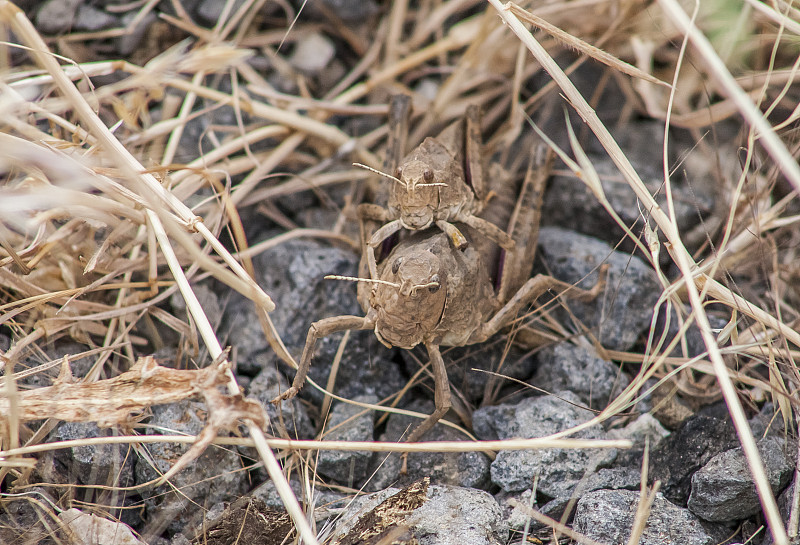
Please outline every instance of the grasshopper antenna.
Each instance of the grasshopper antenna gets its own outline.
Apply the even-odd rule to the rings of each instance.
[[[408,189],[407,183],[402,180],[394,176],[363,164],[359,163],[353,163],[353,166],[356,166],[372,172],[379,175],[386,177],[402,185]]]
[[[346,276],[336,275],[326,275],[323,279],[334,280],[339,280],[359,282],[364,282],[371,283],[382,284],[394,287],[398,289],[401,288],[399,284],[391,282],[378,279],[363,278]]]
[[[389,174],[360,163],[353,163],[353,165],[358,167],[363,168],[376,174],[389,178],[405,187],[408,190],[419,187],[447,186],[447,184],[442,182],[430,183],[425,183],[415,184],[413,188],[409,188],[408,184],[404,181],[394,176]]]

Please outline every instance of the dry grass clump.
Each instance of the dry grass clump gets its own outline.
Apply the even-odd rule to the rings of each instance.
[[[342,209],[334,230],[300,229],[274,205],[274,198],[312,189],[324,200],[327,186],[346,184],[350,203],[363,197],[368,172],[348,166],[353,160],[378,168],[388,94],[411,91],[420,116],[412,141],[462,114],[468,103],[482,103],[488,124],[497,127],[497,141],[510,141],[531,113],[556,92],[565,96],[610,155],[641,204],[642,225],[624,227],[664,281],[660,304],[677,310],[684,329],[699,327],[708,348],[705,358],[673,357],[674,348],[653,337],[642,353],[609,353],[615,360],[639,365],[637,379],[596,421],[630,410],[646,380],[654,376],[674,384],[684,395],[724,396],[750,462],[771,531],[778,543],[786,543],[786,535],[742,410],[742,399],[772,397],[791,426],[800,380],[795,364],[800,348],[800,268],[797,260],[800,176],[796,129],[799,112],[797,40],[800,18],[791,4],[705,2],[695,14],[671,0],[556,2],[534,7],[473,0],[399,1],[377,16],[378,26],[345,24],[334,14],[307,22],[286,4],[249,0],[235,10],[231,1],[216,27],[201,28],[179,9],[153,26],[159,48],[141,47],[130,61],[104,59],[96,53],[102,41],[126,29],[43,38],[11,3],[0,0],[0,74],[0,326],[14,338],[12,346],[0,346],[2,368],[0,478],[4,491],[24,493],[34,483],[35,453],[65,446],[41,444],[59,421],[90,421],[119,426],[133,445],[137,420],[153,405],[200,395],[210,408],[209,425],[189,452],[175,471],[213,441],[255,445],[306,543],[315,543],[313,532],[287,485],[270,445],[289,458],[294,447],[319,449],[320,442],[268,441],[262,430],[264,411],[243,399],[214,329],[189,284],[210,276],[250,298],[259,310],[265,335],[281,358],[293,362],[269,321],[272,299],[255,284],[251,256],[278,240],[249,247],[239,212],[252,207],[286,229],[286,236],[317,236],[355,245],[343,232],[351,212]],[[659,207],[593,108],[605,87],[613,83],[626,99],[615,114],[619,127],[635,116],[647,116],[690,131],[716,190],[719,208],[702,226],[702,244],[686,244],[670,208]],[[302,73],[288,62],[285,51],[315,32],[332,38],[348,53],[334,82]],[[587,183],[601,203],[616,216],[576,135],[564,161]],[[325,443],[326,448],[409,450],[530,448],[543,442],[401,446]],[[179,341],[182,355],[209,367],[168,370],[140,356]],[[583,96],[568,78],[585,63],[603,65],[595,96]],[[194,159],[183,161],[195,119],[225,112],[203,130]],[[739,130],[737,155],[724,155],[715,146],[715,134]],[[705,311],[712,304],[729,309],[731,319],[721,331],[712,331]],[[42,348],[68,340],[83,348],[51,362]],[[161,304],[177,292],[186,300],[189,318],[168,313]],[[373,127],[356,138],[333,122],[344,118]],[[217,438],[217,431],[241,424],[248,430],[249,439]],[[664,193],[671,195],[670,176],[682,176],[681,166],[668,165],[664,149]],[[544,70],[552,80],[533,93],[525,84]],[[666,251],[679,274],[668,278],[659,264]],[[90,361],[74,379],[69,367],[78,357]],[[425,89],[431,73],[441,82],[431,93]],[[152,10],[152,1],[133,9]]]

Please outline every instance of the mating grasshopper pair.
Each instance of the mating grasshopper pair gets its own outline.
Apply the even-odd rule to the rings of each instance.
[[[370,204],[359,206],[363,252],[359,272],[365,282],[359,284],[358,298],[366,316],[340,316],[322,319],[311,325],[293,385],[273,401],[294,397],[305,382],[317,339],[339,331],[371,329],[385,345],[410,349],[422,343],[428,351],[435,381],[435,410],[408,436],[408,441],[418,441],[451,407],[450,386],[439,346],[462,346],[483,342],[509,324],[523,308],[551,288],[560,292],[571,289],[570,297],[592,300],[603,288],[602,278],[591,291],[580,290],[546,275],[530,278],[537,239],[543,189],[552,164],[552,153],[543,144],[534,149],[527,175],[518,192],[511,178],[487,173],[483,166],[478,108],[470,108],[464,120],[447,127],[437,139],[429,138],[402,160],[410,111],[408,97],[394,97],[390,110],[391,132],[386,164],[388,172],[395,172],[386,207]],[[404,229],[409,232],[384,256],[377,260],[375,252],[390,235]],[[373,231],[375,221],[386,224]]]

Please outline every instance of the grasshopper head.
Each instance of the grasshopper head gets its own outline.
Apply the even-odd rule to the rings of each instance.
[[[372,294],[371,304],[378,314],[376,332],[386,341],[394,346],[409,348],[426,340],[427,336],[434,331],[443,314],[446,301],[446,271],[440,269],[440,262],[438,257],[428,250],[405,252],[392,256],[383,269],[381,277],[387,283],[377,285]]]
[[[401,222],[405,228],[412,230],[420,230],[429,227],[435,220],[435,212],[439,205],[439,192],[438,188],[447,185],[435,180],[434,170],[425,161],[411,160],[397,168],[395,180],[399,180],[401,187],[395,191],[396,205],[399,212]]]

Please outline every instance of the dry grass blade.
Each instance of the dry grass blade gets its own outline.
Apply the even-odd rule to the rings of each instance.
[[[514,498],[509,498],[508,503],[513,509],[519,509],[534,520],[551,528],[555,531],[566,536],[575,541],[584,545],[606,545],[591,539],[573,530],[564,524],[533,509]]]
[[[489,0],[503,19],[559,85],[611,156],[636,194],[642,201],[671,244],[670,252],[687,283],[688,295],[696,321],[713,363],[718,380],[749,463],[759,495],[776,542],[782,544],[787,543],[787,536],[761,460],[737,394],[728,374],[702,305],[700,294],[692,281],[695,275],[696,265],[683,245],[676,225],[658,206],[611,135],[579,92],[522,23],[496,0]],[[749,100],[742,100],[739,104],[765,140],[765,144],[775,156],[784,171],[796,187],[800,187],[800,169],[759,113],[754,110]],[[689,22],[682,10],[675,3],[669,3],[671,15],[680,21],[695,43],[699,43],[708,57],[715,57],[710,47]],[[744,96],[733,81],[728,90],[734,98]],[[727,71],[719,70],[716,75],[726,81],[730,76]],[[667,4],[668,0],[663,0],[662,4]]]
[[[505,8],[522,20],[532,24],[554,37],[566,46],[577,50],[602,63],[623,73],[657,85],[671,87],[669,84],[617,58],[612,55],[577,38],[512,2],[505,3]]]
[[[142,0],[115,5],[79,0],[74,20],[45,20],[54,2],[24,4],[29,21],[9,0],[0,0],[0,477],[4,500],[24,503],[50,540],[59,539],[57,512],[77,508],[111,520],[129,517],[146,541],[196,530],[161,508],[160,500],[195,502],[181,512],[200,519],[205,509],[270,477],[299,528],[298,543],[330,542],[333,520],[316,529],[320,489],[348,492],[395,476],[385,474],[398,455],[386,455],[373,476],[359,477],[352,462],[346,481],[326,474],[324,458],[410,451],[417,460],[473,452],[469,459],[503,460],[500,451],[630,448],[631,441],[570,439],[591,428],[622,429],[649,403],[657,420],[673,430],[707,404],[727,403],[762,503],[761,512],[779,544],[787,540],[744,414],[790,431],[798,412],[800,292],[797,142],[800,60],[795,49],[800,11],[787,2],[699,2],[691,17],[673,0],[587,0],[538,4],[497,0],[364,1],[349,15],[341,1],[308,3],[220,0],[215,15],[204,9],[213,3]],[[388,208],[374,173],[383,156],[405,155],[428,136],[439,139],[475,105],[483,111],[483,123],[471,123],[470,158],[479,140],[489,145],[464,169],[477,196],[483,179],[500,180],[499,164],[521,173],[529,159],[527,118],[562,160],[544,197],[544,226],[591,236],[613,266],[597,323],[560,297],[518,315],[507,338],[458,349],[400,358],[364,341],[371,331],[316,346],[318,380],[266,427],[263,409],[243,397],[239,384],[263,401],[279,392],[259,392],[264,376],[289,377],[308,325],[325,316],[349,314],[356,286],[321,278],[355,279],[354,263],[370,228],[357,234],[357,211],[362,204]],[[615,389],[599,402],[594,380],[585,400],[576,379],[569,387],[588,411],[578,425],[538,439],[476,440],[486,433],[482,412],[501,402],[520,408],[512,390],[532,384],[562,401],[571,397],[538,382],[548,350],[538,343],[561,343],[556,349],[593,351],[610,366]],[[462,441],[403,443],[367,440],[428,417],[415,403],[435,397],[449,381],[454,406],[437,429]],[[128,451],[151,475],[100,477],[77,478],[78,450]],[[655,496],[658,463],[644,461],[637,511],[628,542],[638,542],[667,505]],[[625,319],[644,308],[634,344],[612,350],[613,307],[624,307]],[[386,257],[414,237],[405,229],[375,246],[377,270],[386,272]],[[391,95],[411,97],[406,129],[386,122]],[[551,252],[552,241],[543,239],[540,263],[554,272],[575,256]],[[362,441],[332,440],[350,426],[376,417]],[[407,484],[429,472],[435,484],[441,463],[411,463]],[[0,509],[0,542],[25,520]],[[360,273],[362,291],[404,289],[394,276],[369,285]],[[625,307],[627,282],[648,293],[648,302]],[[187,404],[198,409],[185,429],[168,413]],[[489,264],[503,289],[504,270],[515,269],[506,255]],[[448,292],[433,278],[410,284],[415,292]],[[536,472],[530,507],[553,480]],[[796,486],[788,537],[797,535],[800,495]],[[486,217],[509,234],[519,233],[517,211],[510,223]],[[53,460],[72,464],[68,478],[49,471]],[[587,515],[578,488],[566,509]],[[318,250],[339,260],[332,266],[310,259]],[[90,31],[86,12],[110,22]],[[302,485],[303,510],[286,481]],[[551,532],[589,543],[562,525]],[[684,406],[678,417],[661,411],[673,403]],[[378,541],[406,539],[404,527]],[[436,179],[414,191],[442,191]],[[493,190],[490,205],[513,201]],[[407,150],[396,150],[399,133],[408,134]],[[231,457],[224,463],[199,463],[218,454]],[[752,542],[744,524],[735,539]],[[11,542],[34,533],[21,526]],[[663,477],[664,498],[669,499],[671,484]],[[234,346],[230,364],[222,343]],[[237,486],[215,486],[231,476]]]

